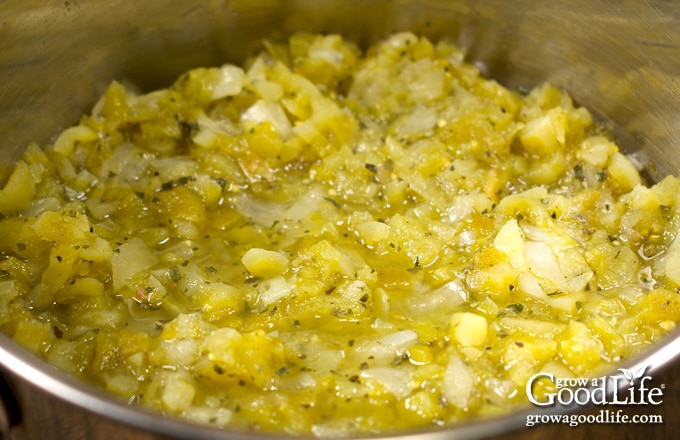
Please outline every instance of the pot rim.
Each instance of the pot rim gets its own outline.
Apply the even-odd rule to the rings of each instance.
[[[44,392],[88,412],[152,433],[196,440],[245,440],[282,438],[281,434],[261,432],[248,432],[218,428],[190,423],[177,418],[167,417],[146,407],[131,405],[100,388],[80,380],[58,369],[26,350],[8,336],[0,331],[0,367]],[[549,407],[528,407],[500,416],[473,420],[437,429],[352,437],[356,439],[392,439],[415,440],[476,439],[512,432],[526,426],[527,415],[538,416],[554,414],[568,414],[584,410],[589,407],[573,403],[569,405],[557,405]],[[647,374],[657,372],[680,358],[680,326],[639,356],[617,367],[631,371],[643,371]],[[310,438],[311,436],[291,436],[284,438]]]

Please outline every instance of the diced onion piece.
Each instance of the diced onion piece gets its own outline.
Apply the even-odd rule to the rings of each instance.
[[[455,279],[429,292],[423,292],[416,295],[412,295],[407,301],[409,308],[413,313],[426,315],[433,314],[443,314],[454,311],[460,305],[468,301],[469,294],[460,279]]]
[[[411,378],[409,372],[401,369],[386,367],[375,367],[361,372],[360,377],[364,379],[371,379],[378,383],[388,392],[392,394],[398,399],[402,399],[408,396],[412,391]]]
[[[286,281],[283,276],[276,276],[259,284],[259,301],[262,305],[267,306],[289,295],[293,289],[293,284]]]
[[[260,225],[269,227],[275,222],[279,221],[283,215],[286,206],[280,203],[270,201],[257,198],[242,193],[234,196],[234,203],[237,209],[247,218]],[[299,208],[306,208],[301,203]]]
[[[437,122],[438,116],[433,110],[427,108],[419,107],[414,112],[402,119],[397,123],[396,132],[400,135],[404,135],[421,134],[426,133],[431,130]]]
[[[582,142],[578,156],[582,160],[593,167],[600,168],[605,166],[610,156],[616,149],[616,145],[604,137],[598,136],[594,136],[586,139]]]
[[[260,100],[247,109],[242,116],[242,121],[247,123],[249,122],[255,125],[265,122],[270,122],[274,127],[283,140],[290,137],[292,133],[292,127],[283,109],[279,103]]]
[[[517,392],[517,386],[510,380],[504,380],[494,377],[490,377],[485,380],[485,386],[489,392],[488,397],[493,404],[501,405],[510,398]]]
[[[524,272],[519,275],[518,280],[518,286],[519,290],[529,295],[539,299],[544,299],[548,297],[546,293],[540,284],[537,278],[532,274],[528,272]]]
[[[456,355],[452,355],[449,359],[444,375],[442,383],[442,393],[449,403],[459,408],[463,409],[467,407],[472,391],[474,384],[474,374],[472,370],[461,358]]]
[[[462,220],[475,213],[474,201],[472,197],[468,195],[457,195],[454,199],[450,206],[446,210],[447,219],[450,223],[454,223]]]
[[[435,290],[436,293],[446,295],[450,297],[450,305],[459,305],[464,303],[468,301],[469,293],[464,286],[462,281],[458,279],[454,279]]]
[[[342,64],[344,58],[342,52],[328,48],[322,47],[312,48],[309,52],[309,57],[313,59],[319,59],[323,60],[332,65],[338,67]]]
[[[308,365],[312,371],[321,372],[321,373],[333,371],[338,367],[340,363],[344,358],[344,350],[327,350],[319,349],[307,358],[309,359]]]
[[[397,348],[404,347],[416,342],[417,338],[417,334],[411,330],[403,330],[385,336],[381,338],[376,342],[379,344],[385,346]]]
[[[216,132],[209,128],[200,128],[192,138],[192,141],[196,144],[203,147],[210,147],[219,137]]]
[[[237,66],[229,65],[225,65],[220,68],[221,74],[220,80],[213,87],[211,96],[213,100],[221,99],[222,98],[235,95],[241,92],[245,76],[243,70]]]
[[[322,190],[318,188],[314,188],[302,195],[290,206],[282,213],[277,214],[290,220],[299,221],[305,221],[318,214],[324,211],[323,206],[324,204],[328,203],[324,198]]]
[[[360,301],[363,296],[366,295],[367,289],[366,283],[360,280],[355,280],[341,290],[341,295],[351,301]]]
[[[164,352],[166,360],[170,366],[171,365],[190,366],[198,357],[198,344],[194,338],[183,338],[181,339],[177,339],[170,342],[164,341],[161,342],[161,346]]]
[[[391,229],[389,225],[383,222],[375,221],[369,221],[356,226],[357,231],[364,242],[370,246],[375,245],[380,242],[387,239],[391,233]]]
[[[290,390],[300,390],[309,389],[315,387],[317,383],[316,379],[308,372],[302,372],[291,377],[283,378],[277,378],[277,387],[281,389]]]
[[[554,254],[548,244],[528,241],[524,245],[524,252],[526,259],[526,263],[533,274],[548,282],[555,287],[559,286],[562,281],[564,276]]]
[[[363,341],[355,346],[355,354],[368,358],[372,357],[379,361],[391,361],[397,356],[402,354],[411,346],[417,342],[418,337],[416,333],[411,330],[403,330],[397,332],[391,333],[376,340]]]
[[[149,268],[156,263],[156,258],[151,249],[140,239],[134,238],[119,246],[113,254],[111,258],[113,281],[113,286],[115,290],[120,289],[125,283],[128,280],[141,271]]]

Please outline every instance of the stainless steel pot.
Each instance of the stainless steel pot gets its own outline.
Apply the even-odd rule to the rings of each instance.
[[[579,103],[591,109],[598,118],[610,124],[620,144],[647,166],[652,178],[678,172],[680,162],[680,3],[661,0],[636,1],[574,0],[567,2],[480,0],[315,0],[202,0],[125,1],[121,0],[6,0],[0,3],[0,182],[29,141],[44,142],[89,109],[111,79],[131,81],[145,91],[166,86],[181,72],[192,67],[243,61],[262,38],[282,38],[295,31],[338,32],[365,45],[398,30],[411,30],[436,39],[448,37],[467,49],[470,58],[481,65],[485,73],[510,87],[530,87],[545,80],[570,91]],[[206,438],[254,438],[249,434],[227,433],[165,419],[138,408],[129,407],[51,368],[0,334],[0,363],[8,383],[1,382],[0,434],[13,438]],[[482,437],[518,428],[524,421],[524,412],[439,433],[413,433],[418,438]],[[652,372],[671,363],[680,351],[680,332],[676,332],[643,357],[625,365],[630,368],[650,366]]]

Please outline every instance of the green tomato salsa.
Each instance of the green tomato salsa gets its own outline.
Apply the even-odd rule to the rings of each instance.
[[[0,328],[19,343],[60,369],[102,387],[128,401],[196,422],[230,429],[324,436],[385,433],[437,426],[501,414],[528,405],[525,386],[532,374],[551,373],[561,378],[594,377],[641,352],[673,329],[680,318],[680,180],[670,176],[651,186],[644,184],[637,161],[622,154],[603,128],[565,92],[545,84],[528,91],[513,91],[485,78],[455,45],[397,33],[365,51],[335,35],[294,35],[284,45],[265,42],[263,52],[243,64],[190,70],[168,88],[145,94],[114,81],[90,113],[45,146],[29,145],[0,191]]]

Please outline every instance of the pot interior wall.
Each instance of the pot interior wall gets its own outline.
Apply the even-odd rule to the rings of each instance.
[[[0,3],[0,147],[1,179],[29,141],[45,142],[59,130],[77,121],[112,79],[128,81],[144,91],[166,86],[181,72],[192,67],[241,61],[255,50],[260,38],[283,38],[296,31],[341,33],[365,45],[394,31],[412,30],[435,39],[450,38],[467,49],[469,57],[482,65],[485,73],[510,87],[530,87],[545,80],[570,91],[580,104],[588,106],[600,119],[610,121],[624,149],[654,163],[660,176],[680,170],[680,155],[673,154],[680,141],[680,9],[672,2],[623,0],[614,7],[607,1],[575,0],[568,2],[518,1],[376,0],[363,1],[329,0],[312,1],[292,0],[205,0],[201,1],[169,0],[154,2],[104,1],[10,0]]]

